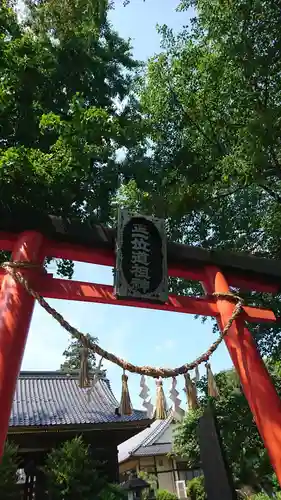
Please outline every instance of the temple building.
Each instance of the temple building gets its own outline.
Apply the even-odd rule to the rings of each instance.
[[[12,407],[9,426],[8,439],[17,445],[25,474],[23,500],[43,498],[43,480],[40,468],[43,464],[48,453],[52,449],[73,438],[78,435],[82,436],[84,441],[89,445],[94,458],[105,463],[104,470],[110,482],[119,481],[118,455],[117,446],[149,426],[151,421],[147,417],[146,412],[136,410],[129,416],[119,416],[119,405],[112,392],[109,381],[106,377],[101,378],[90,391],[78,388],[77,377],[60,372],[21,372],[18,379]]]
[[[132,474],[136,474],[144,472],[154,477],[157,489],[166,490],[177,495],[180,498],[186,498],[186,482],[198,476],[202,475],[202,469],[189,469],[187,462],[183,459],[175,455],[173,451],[173,435],[179,421],[172,409],[165,420],[154,420],[150,427],[147,428],[118,446],[118,453],[120,481],[124,481]]]

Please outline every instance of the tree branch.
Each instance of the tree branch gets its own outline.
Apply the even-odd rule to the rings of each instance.
[[[172,87],[170,82],[168,82],[169,88],[172,96],[175,103],[176,104],[180,107],[183,114],[187,119],[197,130],[209,143],[213,145],[215,144],[219,150],[222,155],[226,153],[226,152],[216,137],[214,141],[214,139],[209,137],[200,126],[200,125],[193,120],[188,113],[179,99]]]
[[[237,187],[231,191],[226,192],[222,193],[218,193],[217,195],[213,196],[213,199],[218,200],[222,197],[226,197],[230,196],[243,189],[244,189],[245,186],[239,186]]]
[[[267,186],[263,184],[258,184],[259,187],[265,191],[276,201],[281,204],[281,195],[280,195],[273,190]]]

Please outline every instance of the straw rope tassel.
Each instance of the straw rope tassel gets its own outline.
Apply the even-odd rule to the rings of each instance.
[[[97,368],[91,381],[91,385],[87,392],[87,397],[88,403],[90,402],[91,398],[91,396],[97,383],[101,378],[102,374],[102,364],[103,358],[101,357]]]
[[[88,354],[88,348],[84,347],[80,349],[81,362],[79,376],[79,387],[83,389],[86,388],[90,387],[90,377],[89,373]]]
[[[197,391],[196,386],[192,381],[189,373],[185,373],[187,374],[184,374],[185,380],[185,390],[187,397],[188,403],[188,407],[190,410],[195,409],[198,407]]]
[[[215,378],[212,372],[211,367],[209,363],[206,363],[207,374],[208,388],[208,394],[210,397],[217,398],[219,397],[219,391],[216,383]]]
[[[122,389],[120,407],[120,411],[121,415],[131,415],[132,413],[132,408],[131,401],[129,393],[128,384],[128,377],[125,373],[125,371],[124,370],[122,377]]]
[[[165,397],[163,387],[163,383],[161,379],[157,379],[156,382],[157,389],[156,400],[155,417],[156,419],[165,420],[167,417],[167,410]]]

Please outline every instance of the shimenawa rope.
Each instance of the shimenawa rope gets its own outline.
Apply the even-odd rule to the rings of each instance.
[[[133,364],[123,359],[104,349],[97,344],[88,339],[85,335],[66,321],[60,313],[50,306],[42,296],[30,287],[26,278],[21,274],[20,269],[38,268],[38,264],[18,261],[12,262],[5,262],[0,266],[4,269],[14,278],[17,283],[21,284],[30,295],[34,297],[43,308],[66,330],[76,339],[80,341],[86,349],[91,350],[107,360],[119,366],[125,370],[130,372],[157,378],[168,378],[177,376],[188,372],[199,366],[203,362],[207,363],[211,356],[221,343],[233,323],[243,310],[244,302],[242,298],[231,293],[213,293],[212,296],[223,299],[224,297],[237,303],[236,304],[231,317],[225,326],[218,339],[212,343],[208,350],[192,362],[172,369],[163,367],[139,366]]]

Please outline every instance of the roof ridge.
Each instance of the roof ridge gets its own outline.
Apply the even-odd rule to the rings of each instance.
[[[21,379],[28,379],[28,378],[32,379],[36,378],[39,379],[56,378],[77,379],[79,371],[77,369],[77,372],[72,371],[68,372],[60,370],[52,370],[46,371],[42,370],[42,371],[33,370],[27,371],[29,370],[25,371],[20,371],[18,378]],[[91,379],[97,373],[98,369],[96,370],[92,370],[89,374]],[[104,380],[108,380],[105,374],[101,373],[100,379]]]
[[[142,447],[150,446],[162,435],[173,420],[174,417],[172,407],[169,411],[168,417],[164,420],[154,420],[153,424],[154,423],[158,422],[158,423],[154,428],[150,427],[150,431],[136,447],[131,450],[131,454],[133,454],[139,449]]]

